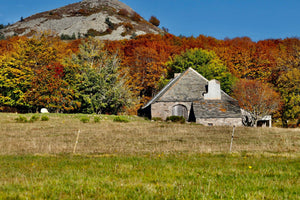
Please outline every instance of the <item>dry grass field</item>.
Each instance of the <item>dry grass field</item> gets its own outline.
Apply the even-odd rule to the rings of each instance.
[[[113,122],[113,116],[100,115],[101,121],[95,124],[93,115],[76,115],[48,114],[49,121],[43,121],[39,120],[33,123],[17,123],[15,119],[21,115],[15,114],[0,113],[0,155],[14,155],[65,154],[72,154],[78,131],[80,131],[76,154],[84,155],[115,154],[133,155],[140,154],[181,153],[225,153],[229,152],[231,136],[233,129],[232,127],[209,127],[193,124],[178,124],[162,122],[152,122],[136,117],[126,117],[131,121],[127,123]],[[297,155],[300,151],[300,129],[264,128],[251,128],[239,127],[235,129],[235,134],[232,151],[239,153],[245,152],[250,153],[292,154]],[[83,117],[89,117],[91,122],[83,123],[80,119]],[[29,119],[33,114],[22,115]]]

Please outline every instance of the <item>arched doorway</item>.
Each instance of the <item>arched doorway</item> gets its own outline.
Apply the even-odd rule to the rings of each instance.
[[[172,111],[172,115],[175,116],[183,116],[186,120],[188,117],[188,111],[186,107],[183,105],[179,104],[174,106],[173,105]]]

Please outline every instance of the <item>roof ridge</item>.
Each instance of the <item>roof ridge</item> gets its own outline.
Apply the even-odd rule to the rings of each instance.
[[[210,80],[207,79],[202,75],[194,69],[190,67],[185,71],[190,70],[192,70],[194,72],[206,81],[208,82]]]

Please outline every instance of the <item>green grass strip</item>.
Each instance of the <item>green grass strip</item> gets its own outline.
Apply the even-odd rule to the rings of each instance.
[[[169,155],[158,154],[154,155],[122,156],[0,156],[0,199],[300,199],[300,161],[299,157],[261,156],[224,155],[196,154],[179,154]]]

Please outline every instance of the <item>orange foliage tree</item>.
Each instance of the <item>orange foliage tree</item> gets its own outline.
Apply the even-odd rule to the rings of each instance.
[[[50,63],[52,64],[41,66],[39,69],[35,70],[35,75],[31,81],[31,89],[27,90],[25,94],[25,100],[32,109],[38,112],[41,108],[46,107],[51,111],[57,112],[64,111],[68,111],[73,110],[79,106],[79,102],[74,99],[74,90],[70,89],[70,85],[65,79],[65,71],[64,66],[59,63]]]
[[[242,79],[237,81],[234,89],[234,96],[238,101],[240,106],[245,110],[250,113],[252,119],[250,119],[252,126],[256,125],[256,121],[261,117],[271,114],[278,110],[280,105],[280,95],[273,90],[269,85],[257,80],[252,80]]]

